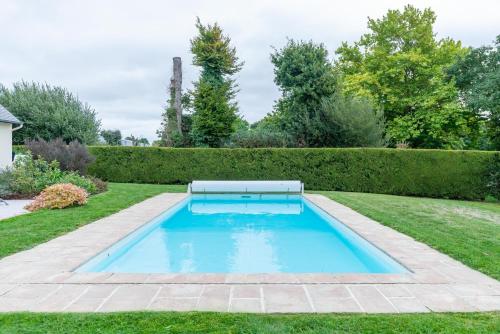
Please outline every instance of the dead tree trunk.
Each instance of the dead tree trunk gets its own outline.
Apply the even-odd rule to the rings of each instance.
[[[171,84],[173,85],[174,93],[174,107],[176,111],[177,125],[178,132],[182,135],[182,63],[180,57],[173,57],[173,75]]]

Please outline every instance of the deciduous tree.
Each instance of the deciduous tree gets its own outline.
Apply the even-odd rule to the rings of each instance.
[[[420,10],[408,4],[403,11],[391,10],[381,19],[368,19],[369,32],[351,46],[344,42],[336,52],[339,56],[336,66],[338,71],[344,75],[345,91],[352,95],[367,97],[383,110],[387,123],[387,132],[393,142],[407,142],[413,147],[444,148],[463,148],[477,132],[477,118],[475,114],[460,104],[457,90],[454,83],[446,80],[445,71],[456,59],[466,51],[460,43],[448,38],[437,40],[433,28],[437,15],[430,9]]]
[[[25,124],[23,128],[13,133],[13,143],[22,144],[27,140],[40,138],[46,140],[61,138],[67,143],[76,140],[84,144],[93,144],[97,142],[99,133],[100,122],[94,109],[87,104],[82,102],[74,95],[64,88],[45,84],[22,82],[14,84],[12,90],[0,85],[0,103]]]

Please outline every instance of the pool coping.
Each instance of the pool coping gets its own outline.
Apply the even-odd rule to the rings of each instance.
[[[153,274],[93,273],[73,272],[76,268],[186,198],[188,194],[164,193],[149,199],[28,250],[0,259],[0,311],[25,310],[36,310],[54,299],[57,292],[48,293],[47,299],[28,302],[18,296],[19,291],[32,291],[26,295],[41,298],[37,291],[57,287],[57,291],[87,289],[74,302],[84,297],[89,289],[104,288],[128,290],[160,287],[147,306],[130,302],[130,298],[122,298],[121,303],[115,301],[110,310],[142,310],[152,308],[163,286],[175,286],[181,290],[188,286],[199,286],[203,291],[198,295],[184,298],[197,298],[197,304],[187,310],[214,310],[199,305],[205,294],[212,291],[212,304],[227,297],[231,306],[234,290],[259,288],[259,295],[246,302],[243,296],[240,306],[234,311],[265,312],[322,312],[322,305],[337,303],[334,311],[388,312],[405,312],[500,310],[500,282],[468,267],[428,246],[362,215],[347,207],[318,194],[303,194],[307,199],[409,269],[411,273],[397,274],[339,274],[317,273],[292,274],[282,273],[258,274]],[[280,302],[281,308],[264,308],[266,297],[276,294],[279,300],[300,294],[302,299],[292,303],[308,305],[298,309],[283,306],[286,302]],[[64,301],[52,302],[48,310],[69,310]],[[168,298],[169,304],[158,309],[175,310],[178,305]],[[341,297],[328,299],[332,289],[342,290]],[[373,308],[362,306],[367,300],[376,302]],[[259,300],[261,307],[257,310],[255,298]],[[343,297],[347,303],[345,307],[339,302]],[[326,297],[318,306],[315,301]],[[322,297],[321,289],[328,291]],[[90,311],[103,310],[101,306]],[[234,310],[229,305],[226,311]],[[104,301],[104,306],[112,302]]]

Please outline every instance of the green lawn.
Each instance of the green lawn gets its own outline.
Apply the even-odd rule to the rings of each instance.
[[[500,332],[500,313],[373,315],[353,314],[338,315],[264,315],[201,313],[138,312],[134,313],[92,314],[54,314],[22,313],[0,314],[0,333],[491,333]],[[474,268],[478,269],[496,278],[500,278],[500,224],[500,205],[496,203],[484,203],[357,193],[320,192],[382,223],[428,244]],[[185,186],[127,184],[110,184],[109,192],[91,197],[86,206],[60,210],[44,211],[0,221],[0,257],[32,247],[162,192],[185,192]]]
[[[465,333],[498,333],[500,329],[500,313],[450,314],[417,314],[383,315],[267,315],[208,313],[136,312],[136,313],[86,314],[44,314],[32,313],[0,314],[0,333],[92,333],[203,333],[262,333],[266,334],[279,333],[308,333],[312,334],[351,333],[446,333],[454,334]]]
[[[0,220],[0,258],[32,247],[66,233],[91,222],[114,213],[162,192],[185,192],[187,187],[180,185],[155,185],[110,183],[108,191],[104,193],[90,197],[87,205],[60,210],[44,210],[3,220]]]
[[[471,267],[500,280],[500,203],[473,202],[452,200],[410,197],[362,193],[334,192],[318,192],[355,210],[381,223],[423,242]]]

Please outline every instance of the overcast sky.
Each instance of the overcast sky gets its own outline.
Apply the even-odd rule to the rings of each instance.
[[[379,18],[389,9],[401,8],[409,2],[420,8],[432,7],[437,15],[435,30],[439,38],[448,36],[460,40],[467,46],[478,46],[489,43],[500,33],[500,1],[436,1],[406,1],[306,0],[302,1],[284,0],[230,0],[226,1],[162,0],[79,0],[43,1],[0,0],[0,83],[10,87],[14,82],[22,80],[44,82],[65,87],[95,108],[105,129],[120,129],[123,135],[142,135],[151,140],[156,139],[155,131],[159,128],[172,66],[172,57],[181,56],[183,61],[184,89],[189,88],[198,75],[197,69],[190,64],[189,41],[196,33],[194,23],[197,15],[205,23],[217,21],[231,38],[241,60],[245,61],[245,66],[236,78],[240,87],[238,98],[241,113],[250,123],[258,120],[270,111],[279,93],[273,82],[273,70],[269,58],[271,46],[282,47],[287,37],[325,43],[331,55],[342,41],[355,41],[366,31],[367,17]]]

